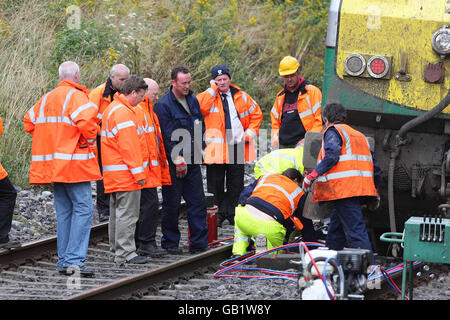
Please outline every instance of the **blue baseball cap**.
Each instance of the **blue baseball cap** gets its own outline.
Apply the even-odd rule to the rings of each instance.
[[[211,73],[212,79],[214,79],[218,76],[225,74],[227,74],[230,78],[231,80],[231,76],[229,70],[225,64],[221,65],[217,65],[212,68]]]

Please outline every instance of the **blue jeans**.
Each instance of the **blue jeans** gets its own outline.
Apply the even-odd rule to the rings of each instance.
[[[82,182],[80,183],[54,183],[54,199],[57,218],[57,241],[58,261],[57,266],[59,271],[64,267],[75,265],[82,267],[86,259],[93,216],[93,204],[91,182]]]

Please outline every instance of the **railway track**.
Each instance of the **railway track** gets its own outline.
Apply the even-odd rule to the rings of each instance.
[[[264,296],[264,290],[255,289],[255,296],[246,296],[230,293],[230,291],[243,292],[243,287],[258,286],[256,282],[237,280],[221,280],[214,277],[214,273],[219,270],[219,264],[230,257],[232,240],[224,241],[213,245],[211,250],[198,254],[191,254],[185,249],[183,255],[166,255],[160,258],[152,258],[150,262],[144,265],[125,264],[119,266],[112,262],[112,256],[109,252],[107,233],[107,222],[93,227],[86,265],[97,273],[94,278],[84,278],[77,275],[68,276],[60,275],[56,269],[56,237],[46,239],[29,243],[20,248],[0,251],[0,300],[46,300],[117,299],[162,300],[203,300],[216,299],[218,290],[228,291],[227,298],[236,300],[273,299],[273,295]],[[423,264],[416,267],[414,285],[414,290],[420,294],[413,297],[421,299],[420,293],[428,289],[432,280],[445,279],[449,277],[450,266]],[[395,300],[401,298],[383,278],[380,287],[374,290],[368,290],[365,294],[366,300]],[[273,280],[268,280],[267,287],[279,287],[280,292],[290,290],[290,295],[280,296],[290,300],[300,299],[296,286],[281,280],[273,284]],[[223,228],[219,228],[218,239],[230,239],[233,235],[233,226],[224,224]],[[187,231],[182,221],[180,228],[182,236],[180,245],[187,247]],[[392,277],[401,289],[401,272]]]
[[[80,277],[76,272],[71,276],[60,275],[56,268],[57,257],[56,250],[56,237],[46,239],[29,243],[17,249],[0,251],[0,300],[34,300],[81,299],[109,299],[118,298],[125,299],[131,297],[133,293],[157,282],[161,282],[184,272],[192,272],[201,267],[217,261],[222,261],[231,255],[231,244],[214,244],[211,250],[198,254],[189,254],[185,248],[183,255],[165,255],[160,258],[152,258],[149,263],[142,265],[127,264],[123,265],[116,265],[113,261],[109,249],[107,234],[107,222],[92,227],[91,238],[86,265],[95,271],[95,277],[91,278]],[[225,224],[223,228],[219,228],[218,239],[226,239],[233,236],[233,227]],[[182,227],[187,223],[181,223],[180,230],[182,235],[180,246],[187,245],[187,227]]]

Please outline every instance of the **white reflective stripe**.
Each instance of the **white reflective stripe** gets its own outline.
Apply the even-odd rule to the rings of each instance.
[[[40,117],[36,120],[36,124],[49,123],[66,123],[70,125],[75,126],[75,125],[71,119],[67,117],[55,116],[51,116],[53,117]]]
[[[316,113],[321,106],[321,102],[320,101],[316,103],[317,104],[312,107],[313,113]]]
[[[106,125],[105,136],[107,136],[111,134],[111,132],[109,130],[108,123],[109,119],[113,112],[120,108],[125,107],[123,104],[120,104],[116,106],[112,108],[112,109],[108,115],[108,118],[106,120]],[[103,119],[103,114],[102,117]]]
[[[146,161],[144,162],[143,163],[144,168],[149,166],[149,161]]]
[[[238,236],[234,238],[234,242],[247,242],[247,244],[249,240],[248,237],[240,236]]]
[[[155,128],[152,126],[150,126],[148,127],[146,132],[148,133],[153,132],[155,132]]]
[[[36,124],[36,120],[34,111],[34,107],[33,107],[29,110],[29,114],[31,121],[35,124]],[[40,109],[40,111],[43,110],[44,106],[46,103],[47,98],[49,94],[48,92],[44,97],[41,102]]]
[[[351,147],[350,138],[348,134],[343,127],[339,125],[334,125],[337,127],[341,130],[346,140],[345,145],[346,143],[346,153],[351,155],[352,153]]]
[[[98,109],[97,105],[91,102],[88,103],[77,108],[71,115],[71,119],[73,120],[83,111],[91,107],[94,107],[97,111]]]
[[[138,167],[130,169],[131,173],[134,174],[140,173],[144,172],[144,168],[145,167],[141,166],[139,167]]]
[[[110,134],[114,137],[117,133],[119,130],[134,126],[135,126],[135,123],[133,121],[129,120],[130,121],[123,122],[116,125],[111,131],[112,132],[107,132],[108,136]]]
[[[235,227],[234,229],[234,233],[237,234],[242,233],[242,232],[239,228]]]
[[[223,143],[226,141],[222,138],[205,138],[205,143]]]
[[[257,135],[254,131],[250,129],[246,129],[245,132],[247,134],[253,138],[255,138]]]
[[[215,107],[214,102],[210,110],[208,111],[211,113],[219,112],[219,108],[217,107]]]
[[[77,91],[76,89],[71,89],[73,90],[70,90],[66,97],[65,101],[63,106],[62,115],[64,115],[69,101],[73,93]]]
[[[212,89],[213,88],[208,88],[206,91],[214,97],[218,96],[217,95],[217,92]]]
[[[310,106],[310,109],[307,110],[303,112],[299,113],[300,118],[303,118],[309,116],[314,115],[314,114],[321,106],[321,102],[316,103],[316,105],[315,106],[311,108],[311,103],[310,105],[309,99],[307,96],[307,100]]]
[[[256,107],[256,105],[254,102],[253,104],[248,110],[243,112],[244,113],[239,114],[239,117],[242,118],[251,114],[252,114]]]
[[[144,167],[142,166],[130,169],[129,169],[127,165],[123,164],[119,165],[104,165],[103,167],[103,171],[111,172],[114,171],[129,171],[133,174],[141,173],[144,172]]]
[[[279,115],[274,106],[271,110],[271,113],[274,114],[277,119],[279,118]]]
[[[254,191],[261,187],[266,186],[270,186],[282,192],[286,197],[289,201],[291,205],[291,210],[292,210],[291,214],[294,212],[295,208],[294,203],[294,199],[302,192],[302,188],[298,187],[290,194],[284,189],[280,186],[273,184],[269,183],[265,183],[265,181],[268,177],[274,175],[272,174],[267,174],[262,178],[254,190]]]
[[[61,116],[54,116],[46,117],[44,112],[46,103],[47,97],[49,93],[47,93],[42,102],[40,108],[39,116],[36,120],[35,123],[39,124],[46,123],[67,123],[71,125],[75,126],[71,119],[65,116],[64,116],[67,105],[73,93],[77,91],[76,89],[71,89],[66,96]]]
[[[70,154],[58,153],[43,155],[33,155],[31,160],[34,161],[48,161],[56,159],[61,160],[87,160],[95,158],[95,156],[93,152],[91,152],[87,154]]]
[[[309,96],[307,94],[306,99],[307,101],[310,109],[312,109],[312,107]]]
[[[351,170],[347,171],[343,171],[343,172],[332,173],[326,174],[317,178],[317,181],[324,182],[336,179],[354,177],[373,177],[373,172],[369,171]]]
[[[292,162],[297,170],[298,170],[298,165],[296,160],[293,156],[285,154],[279,153],[275,153],[277,154],[271,154],[270,158],[270,162],[271,162],[273,168],[274,164],[273,161],[277,160],[280,158],[285,159]]]
[[[359,161],[364,161],[371,162],[373,161],[371,156],[359,155],[354,154],[348,155],[342,155],[339,157],[339,161],[350,161],[354,160]]]
[[[97,114],[97,119],[102,120],[103,116],[103,114],[99,112]]]
[[[304,118],[308,116],[313,115],[313,113],[311,109],[309,109],[303,112],[299,113],[299,117],[302,118]]]
[[[159,161],[157,160],[151,160],[152,167],[153,166],[159,166]]]
[[[104,172],[119,171],[128,171],[128,169],[127,165],[123,164],[121,165],[103,165],[102,167]]]
[[[96,142],[96,139],[86,139],[88,143],[92,143]]]
[[[243,91],[242,93],[242,97],[244,101],[245,104],[247,104],[247,96]]]

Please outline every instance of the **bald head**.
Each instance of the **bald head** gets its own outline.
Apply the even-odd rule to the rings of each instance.
[[[79,81],[79,67],[75,62],[71,61],[67,61],[62,63],[59,67],[58,71],[60,80],[67,80],[72,81],[78,83]]]
[[[148,87],[147,92],[146,90],[146,95],[149,97],[150,101],[156,101],[158,98],[159,90],[159,86],[155,80],[148,78],[144,78],[144,80],[146,83]]]
[[[110,77],[112,86],[115,90],[120,91],[122,87],[124,81],[128,79],[130,76],[130,72],[129,68],[122,64],[116,64],[111,68],[110,73]]]

